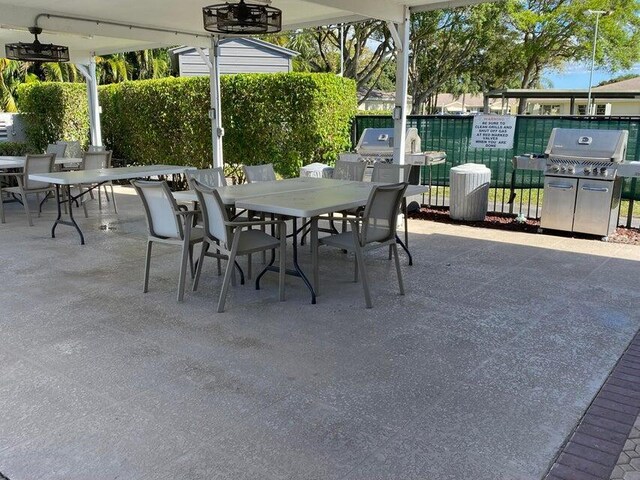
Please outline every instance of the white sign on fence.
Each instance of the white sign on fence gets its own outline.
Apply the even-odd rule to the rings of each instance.
[[[514,137],[516,120],[516,116],[500,115],[478,115],[474,116],[470,147],[475,148],[485,148],[508,149],[513,148]]]

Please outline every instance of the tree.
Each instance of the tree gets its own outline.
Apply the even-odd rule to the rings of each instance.
[[[487,84],[504,83],[511,74],[504,67],[504,52],[498,53],[497,45],[509,43],[510,31],[505,27],[502,15],[504,3],[489,3],[481,5],[413,14],[411,20],[411,45],[409,67],[409,90],[413,98],[412,114],[421,113],[422,108],[433,110],[433,101],[437,95],[445,90],[455,94],[475,93],[486,88]],[[492,75],[487,74],[487,66],[493,62]]]
[[[16,97],[17,85],[23,81],[26,70],[20,62],[15,61],[4,58],[0,58],[0,111],[11,112],[17,112],[16,101]]]
[[[638,76],[638,74],[634,73],[628,73],[630,74],[625,74],[617,76],[601,82],[596,86],[598,87],[603,86],[635,78],[639,77]]]
[[[144,50],[126,53],[125,56],[128,66],[129,76],[131,80],[164,78],[171,75],[171,64],[167,48],[160,48],[158,49]]]
[[[507,0],[507,10],[509,26],[512,31],[517,33],[519,39],[511,53],[514,66],[519,72],[521,76],[520,88],[533,88],[539,84],[543,70],[547,68],[559,68],[568,61],[583,61],[590,58],[593,45],[595,18],[585,13],[588,9],[610,11],[612,14],[600,17],[596,57],[596,64],[606,68],[611,72],[630,67],[640,56],[640,3],[636,0]],[[522,114],[526,102],[521,100],[518,112]]]
[[[332,26],[305,30],[285,36],[264,36],[265,40],[292,49],[300,54],[294,59],[294,69],[298,71],[340,73],[340,47],[342,35],[343,48],[342,52],[344,69],[344,77],[354,79],[359,92],[364,92],[360,99],[361,103],[366,99],[371,89],[376,88],[379,81],[388,83],[390,71],[389,67],[393,60],[393,43],[389,32],[384,22],[372,20],[351,24],[344,24],[342,29],[337,26]]]

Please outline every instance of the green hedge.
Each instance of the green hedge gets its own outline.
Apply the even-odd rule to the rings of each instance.
[[[0,156],[21,156],[26,155],[29,151],[29,147],[26,143],[18,142],[13,142],[8,141],[4,142],[0,142]]]
[[[84,148],[89,143],[89,123],[86,87],[84,84],[55,82],[34,82],[22,84],[18,87],[18,107],[25,117],[25,130],[30,148],[35,151],[43,151],[48,144],[60,140],[78,140]]]
[[[221,80],[222,100],[222,123],[225,129],[223,141],[225,163],[229,165],[273,163],[277,172],[286,177],[297,175],[301,165],[317,161],[333,161],[339,152],[350,147],[350,124],[356,109],[355,82],[329,74],[287,73],[283,74],[244,74],[223,76]],[[209,105],[209,77],[195,77],[127,82],[100,87],[99,92],[103,112],[102,121],[104,143],[114,151],[114,156],[139,164],[172,163],[203,167],[211,163],[211,127],[208,115]]]

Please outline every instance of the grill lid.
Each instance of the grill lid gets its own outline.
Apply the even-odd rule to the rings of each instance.
[[[628,136],[628,130],[571,129],[559,128],[553,128],[545,153],[548,158],[614,162],[619,164],[625,160]]]
[[[361,155],[366,156],[387,156],[391,157],[393,155],[394,137],[394,128],[365,128],[356,147],[356,152]],[[406,132],[406,140],[405,153],[417,153],[421,151],[421,141],[416,128],[408,128]]]

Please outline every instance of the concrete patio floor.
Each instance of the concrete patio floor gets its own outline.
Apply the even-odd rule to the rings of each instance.
[[[120,216],[99,212],[93,202],[89,219],[79,218],[88,242],[82,248],[73,229],[59,226],[57,239],[48,238],[54,216],[51,204],[30,229],[19,205],[7,205],[7,223],[0,226],[1,275],[0,312],[0,472],[11,480],[58,479],[421,479],[540,479],[640,324],[638,279],[640,248],[544,235],[527,235],[416,221],[409,222],[415,266],[402,265],[408,295],[399,297],[392,264],[382,252],[369,256],[374,308],[366,311],[360,284],[351,283],[352,260],[336,250],[321,250],[322,294],[314,306],[299,279],[287,278],[287,302],[277,303],[276,279],[268,275],[260,292],[248,285],[232,288],[224,315],[213,313],[221,281],[211,260],[205,267],[199,292],[188,292],[183,305],[175,302],[179,253],[175,248],[159,246],[153,259],[149,294],[141,292],[146,230],[141,205],[130,189],[118,188]],[[303,267],[309,260],[307,248],[302,250]]]

